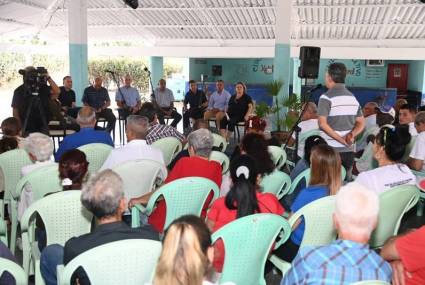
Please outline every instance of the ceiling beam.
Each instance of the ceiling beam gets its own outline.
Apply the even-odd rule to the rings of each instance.
[[[189,12],[203,10],[211,11],[234,10],[238,11],[243,10],[259,11],[260,10],[272,10],[276,8],[273,6],[264,6],[252,7],[246,6],[228,7],[224,6],[220,7],[202,7],[202,9],[198,7],[158,7],[144,8],[142,7],[135,10],[126,6],[124,7],[97,7],[87,8],[88,12],[93,11],[135,11],[139,12],[139,11],[143,12],[160,11],[160,12],[165,11],[176,11],[176,10],[184,12],[186,11]]]
[[[10,0],[8,1],[12,3],[21,4],[30,7],[39,9],[43,9],[43,10],[47,8],[47,7],[40,4],[39,3],[27,0]]]
[[[294,8],[301,9],[337,9],[344,8],[355,9],[376,8],[394,7],[411,8],[423,7],[425,5],[424,4],[417,3],[413,3],[405,4],[401,3],[391,4],[361,4],[363,3],[355,4],[336,4],[328,5],[330,4],[316,5],[318,4],[312,5],[294,5]]]
[[[22,22],[12,19],[0,18],[0,23],[9,24],[18,25],[28,27],[32,27],[33,25],[28,23]]]
[[[106,24],[89,24],[89,28],[109,28],[107,27],[116,28],[128,28],[132,27],[139,28],[162,28],[166,29],[185,28],[235,28],[233,29],[240,28],[274,28],[274,25],[244,24],[219,25],[215,25],[210,23],[203,25],[186,25],[188,24],[181,25],[177,24],[173,25],[166,25],[144,24],[121,24],[110,23]],[[50,27],[66,27],[63,25],[50,25]]]

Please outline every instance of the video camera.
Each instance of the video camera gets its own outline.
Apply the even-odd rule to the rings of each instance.
[[[41,87],[47,85],[48,72],[46,68],[42,67],[39,67],[35,68],[31,68],[21,69],[19,70],[19,74],[23,75],[23,78],[25,89],[28,90],[31,95],[37,96],[39,95],[39,91]]]

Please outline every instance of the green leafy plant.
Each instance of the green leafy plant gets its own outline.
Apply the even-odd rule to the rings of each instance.
[[[255,108],[256,115],[261,118],[264,118],[269,113],[270,109],[270,108],[267,103],[263,102],[262,102],[258,104],[257,104]]]
[[[274,105],[270,110],[271,112],[275,114],[275,116],[276,120],[275,120],[277,131],[281,132],[281,127],[282,123],[280,119],[279,120],[279,115],[281,107],[279,103],[278,95],[283,85],[283,81],[277,80],[273,80],[273,81],[267,84],[266,85],[266,89],[268,93],[268,95],[274,97]]]

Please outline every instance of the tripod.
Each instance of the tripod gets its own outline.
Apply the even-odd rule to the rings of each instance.
[[[28,98],[29,102],[28,106],[26,110],[23,124],[22,129],[22,133],[25,137],[29,134],[27,129],[28,125],[29,118],[32,111],[38,112],[39,115],[41,119],[41,123],[42,125],[39,131],[44,134],[49,135],[49,130],[48,125],[46,119],[45,112],[40,100],[40,97],[37,95],[32,95],[29,89],[25,86],[25,97]]]

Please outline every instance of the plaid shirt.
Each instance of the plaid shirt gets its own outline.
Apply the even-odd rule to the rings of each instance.
[[[146,138],[146,140],[147,144],[151,144],[156,141],[163,138],[168,137],[174,137],[182,141],[185,139],[184,135],[177,131],[177,129],[171,126],[164,124],[153,124],[155,125],[150,125]]]
[[[391,282],[392,271],[390,265],[379,256],[378,254],[371,250],[367,244],[360,244],[352,241],[344,240],[337,240],[328,246],[314,247],[308,246],[301,248],[292,263],[292,267],[287,273],[282,280],[281,285],[307,284],[334,285],[345,285],[364,280],[382,280],[387,282]]]

